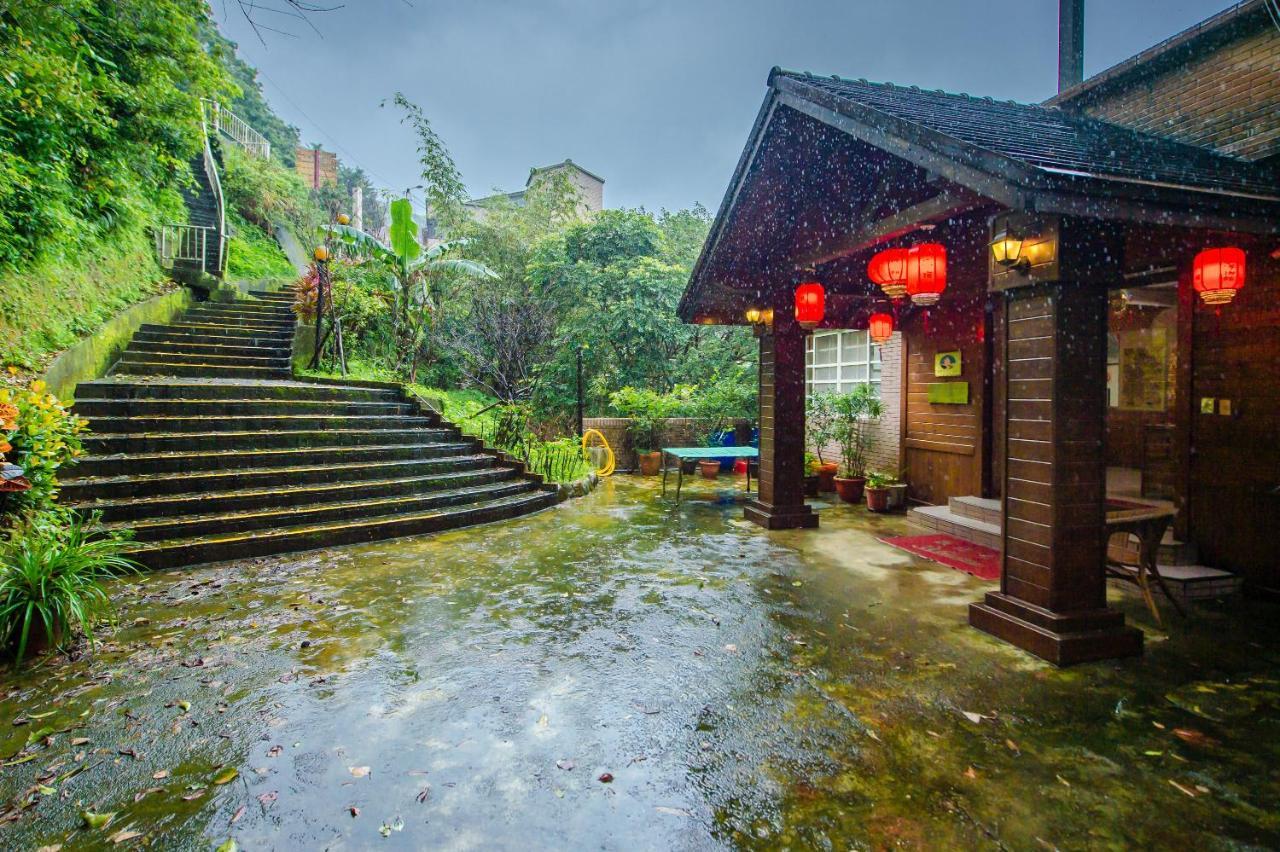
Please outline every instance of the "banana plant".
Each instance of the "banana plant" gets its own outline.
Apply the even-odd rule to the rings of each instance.
[[[346,225],[334,224],[329,227],[329,234],[350,248],[352,254],[365,257],[386,269],[396,305],[395,323],[398,334],[406,344],[400,351],[410,355],[410,379],[416,380],[419,353],[438,317],[439,306],[431,290],[431,283],[448,273],[481,280],[497,279],[498,274],[482,263],[455,256],[469,241],[461,239],[437,243],[424,251],[418,239],[418,227],[412,216],[412,205],[408,198],[402,198],[390,203],[389,245],[363,232]]]

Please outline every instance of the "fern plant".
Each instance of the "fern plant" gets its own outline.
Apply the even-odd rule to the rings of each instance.
[[[16,524],[0,547],[0,634],[7,647],[15,647],[14,667],[20,666],[33,635],[43,633],[50,647],[57,647],[73,628],[82,630],[91,648],[95,643],[94,628],[100,621],[111,621],[114,609],[102,583],[108,579],[139,570],[135,563],[122,554],[127,540],[119,534],[103,533],[98,527],[97,514],[84,518],[71,511],[52,511],[29,516]]]

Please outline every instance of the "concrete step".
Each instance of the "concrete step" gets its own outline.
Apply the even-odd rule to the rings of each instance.
[[[263,318],[230,317],[195,315],[186,314],[170,327],[194,326],[201,330],[218,335],[228,329],[238,331],[256,332],[271,335],[280,335],[293,336],[295,323],[289,322],[280,322]]]
[[[265,324],[292,328],[297,323],[293,311],[286,309],[246,309],[197,306],[184,313],[181,320],[202,323],[232,323],[243,322],[251,324]]]
[[[131,362],[139,362],[190,365],[208,364],[217,365],[246,366],[290,369],[292,361],[289,353],[278,350],[271,350],[254,354],[227,354],[215,351],[187,351],[186,347],[177,348],[171,347],[155,348],[150,344],[143,344],[141,348],[131,343],[122,354],[122,359]]]
[[[98,417],[205,417],[220,416],[229,419],[243,415],[286,417],[297,415],[321,415],[375,417],[407,417],[416,413],[415,407],[410,403],[398,401],[351,401],[276,399],[252,398],[248,399],[211,399],[196,400],[174,399],[111,399],[107,400],[87,399],[78,400],[74,407],[77,413],[93,422]]]
[[[111,433],[160,433],[221,431],[225,433],[271,431],[312,431],[336,429],[397,429],[422,428],[431,422],[419,416],[344,416],[328,414],[308,414],[284,416],[257,416],[245,415],[229,418],[222,416],[199,416],[97,417],[90,424],[95,431]]]
[[[227,452],[233,451],[292,448],[325,445],[333,446],[372,445],[388,446],[392,445],[447,442],[463,440],[455,428],[412,428],[408,429],[367,430],[264,431],[258,432],[153,433],[117,434],[90,433],[84,440],[85,451],[97,455],[110,455],[120,453],[149,453],[209,451]]]
[[[408,444],[388,444],[320,445],[300,447],[228,450],[224,452],[170,452],[150,453],[133,451],[108,455],[88,455],[78,460],[68,471],[80,479],[158,474],[162,473],[181,474],[237,468],[255,471],[266,469],[330,464],[348,467],[358,467],[377,462],[404,460],[436,459],[473,453],[477,449],[472,441]]]
[[[61,493],[68,502],[80,503],[111,498],[159,496],[206,491],[224,491],[233,488],[261,488],[322,483],[346,483],[370,479],[403,477],[490,467],[496,462],[492,456],[475,453],[434,458],[382,461],[345,467],[326,463],[287,467],[252,469],[227,469],[211,471],[192,471],[179,476],[168,473],[61,479]]]
[[[923,529],[933,532],[949,534],[957,538],[997,550],[1001,549],[1001,539],[1000,526],[963,515],[954,513],[949,506],[916,506],[908,512],[908,521]]]
[[[172,335],[187,335],[203,339],[208,338],[251,338],[271,341],[275,346],[282,342],[292,343],[293,329],[280,329],[272,327],[259,328],[212,324],[179,322],[167,325],[143,324],[139,330],[144,333]]]
[[[1239,594],[1243,584],[1243,578],[1228,572],[1201,565],[1169,565],[1158,562],[1158,570],[1172,594],[1182,603],[1227,597]],[[1126,572],[1136,579],[1137,569],[1131,566],[1123,566],[1118,569]],[[1153,595],[1160,598],[1159,584],[1152,580]]]
[[[254,399],[329,400],[339,402],[363,402],[368,401],[401,402],[403,398],[398,390],[372,387],[346,386],[289,382],[234,383],[210,380],[192,380],[176,379],[165,382],[137,382],[117,379],[80,383],[77,394],[89,399],[175,399],[190,400],[213,399]]]
[[[319,483],[141,497],[109,497],[68,504],[82,512],[100,512],[104,522],[123,522],[170,517],[302,506],[338,501],[373,500],[482,485],[521,479],[512,467],[491,466],[482,468],[422,475],[344,482],[337,488],[331,483]]]
[[[146,567],[156,569],[265,555],[429,533],[516,517],[554,505],[557,500],[555,491],[539,491],[445,509],[304,526],[255,531],[195,539],[183,539],[144,544],[129,555]]]
[[[1001,503],[1000,499],[984,498],[975,496],[949,497],[948,507],[953,515],[963,516],[999,527],[1001,520]]]
[[[289,367],[257,367],[222,364],[174,364],[152,361],[133,360],[132,358],[123,358],[111,369],[115,374],[137,375],[206,377],[219,376],[230,378],[255,379],[288,378],[293,374]]]
[[[168,517],[110,525],[109,528],[132,528],[135,542],[149,542],[235,533],[252,530],[275,529],[366,518],[407,514],[509,497],[533,491],[538,487],[528,480],[514,478],[498,482],[453,489],[443,489],[378,499],[346,500],[225,513]],[[329,496],[341,498],[342,490],[332,490]]]
[[[192,342],[132,340],[125,351],[130,353],[187,354],[201,353],[211,356],[251,357],[274,357],[291,358],[291,349],[285,346],[264,347],[260,346],[238,346]]]
[[[185,331],[141,331],[135,335],[131,343],[142,342],[164,343],[179,346],[196,344],[242,346],[292,352],[292,337],[276,335],[215,335]]]

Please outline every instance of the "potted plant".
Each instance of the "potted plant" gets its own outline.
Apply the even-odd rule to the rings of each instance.
[[[699,470],[704,478],[713,480],[717,478],[720,471],[720,460],[714,459],[701,459],[698,463]]]
[[[805,472],[804,481],[804,494],[808,497],[816,497],[819,495],[820,481],[818,470],[819,461],[816,455],[810,452],[806,452],[804,467]]]
[[[632,449],[635,453],[640,474],[646,476],[659,474],[662,463],[662,455],[659,449],[663,424],[671,404],[669,399],[651,390],[625,387],[611,394],[610,400],[614,407],[622,416],[631,418],[627,429]]]
[[[883,405],[870,385],[865,383],[856,386],[848,393],[835,396],[832,401],[835,412],[835,433],[841,452],[843,476],[836,476],[835,483],[837,492],[843,501],[853,503],[862,502],[866,475],[865,457],[871,442],[871,429],[883,413]]]
[[[889,510],[890,488],[891,476],[883,473],[870,472],[866,474],[864,490],[867,508],[873,512],[885,512]]]
[[[823,455],[827,448],[836,440],[837,415],[834,402],[837,395],[830,393],[815,393],[806,399],[806,436],[816,458],[817,463],[812,469],[819,477],[818,489],[823,492],[831,492],[835,490],[834,479],[838,471],[838,465],[833,461],[827,461]]]

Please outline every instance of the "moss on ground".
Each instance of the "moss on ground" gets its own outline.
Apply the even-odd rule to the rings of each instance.
[[[55,354],[99,329],[107,320],[124,309],[174,286],[155,261],[153,248],[145,227],[114,233],[109,240],[67,258],[48,258],[23,271],[0,273],[0,362],[29,370],[40,368]]]

